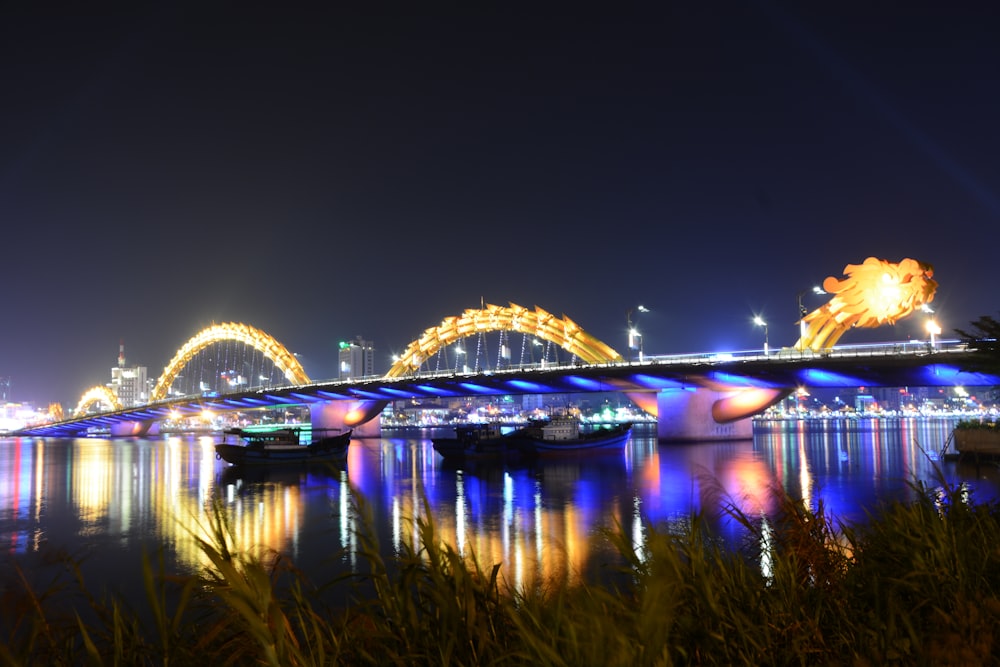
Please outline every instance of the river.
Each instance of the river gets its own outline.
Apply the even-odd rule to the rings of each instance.
[[[954,425],[954,419],[886,419],[757,422],[753,441],[681,444],[657,443],[652,425],[636,427],[623,454],[510,468],[492,467],[461,469],[445,465],[430,444],[431,431],[383,432],[383,438],[353,440],[346,466],[335,469],[237,471],[215,457],[212,437],[163,437],[152,439],[95,439],[7,438],[0,441],[0,559],[14,559],[32,572],[62,553],[81,561],[87,586],[138,595],[143,553],[161,554],[168,571],[192,572],[207,564],[192,536],[206,536],[206,508],[220,500],[240,547],[281,553],[315,581],[328,581],[340,573],[365,571],[356,531],[363,526],[351,496],[356,492],[370,513],[382,556],[390,557],[406,545],[417,546],[415,517],[423,513],[425,499],[440,536],[464,554],[475,553],[482,564],[502,563],[503,578],[519,586],[543,580],[574,581],[613,557],[600,531],[619,525],[639,545],[649,526],[685,522],[694,512],[703,512],[724,537],[738,539],[738,526],[718,516],[729,503],[752,517],[775,509],[778,493],[787,493],[847,521],[862,521],[879,500],[913,498],[912,482],[968,484],[975,500],[992,501],[1000,497],[1000,467],[942,460],[937,456]]]

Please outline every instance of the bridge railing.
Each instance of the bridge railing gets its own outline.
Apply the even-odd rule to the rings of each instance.
[[[382,375],[374,375],[348,380],[318,380],[304,386],[319,385],[354,385],[367,382],[410,382],[416,379],[431,380],[452,377],[474,377],[478,375],[515,374],[527,371],[565,370],[583,366],[598,367],[642,366],[671,364],[684,365],[710,365],[734,361],[796,361],[827,358],[879,357],[968,351],[967,344],[958,340],[939,340],[932,345],[927,341],[904,341],[836,346],[828,350],[799,350],[791,348],[772,349],[766,352],[762,349],[721,352],[707,352],[661,355],[647,355],[640,359],[592,364],[586,364],[579,361],[555,362],[550,361],[521,364],[500,369],[462,370],[449,369],[416,371],[408,375],[388,378]],[[271,387],[268,391],[278,391],[292,387]]]
[[[482,375],[497,375],[550,370],[567,370],[583,366],[592,367],[607,367],[669,365],[712,365],[735,361],[787,361],[792,362],[813,359],[875,357],[917,355],[968,351],[965,342],[954,340],[941,340],[932,345],[926,341],[905,341],[837,346],[828,350],[798,350],[790,348],[773,349],[766,352],[762,349],[725,352],[707,352],[664,355],[647,355],[640,360],[608,362],[597,364],[586,364],[579,361],[557,362],[537,362],[497,369],[482,369],[478,371],[449,369],[416,371],[407,375],[390,378],[380,375],[374,375],[348,380],[335,380],[315,381],[305,386],[320,385],[355,385],[373,381],[382,384],[389,382],[411,382],[416,379],[431,380],[453,377],[474,377]],[[269,391],[279,391],[290,387],[271,387]]]
[[[795,361],[828,358],[848,358],[914,355],[925,355],[931,353],[965,352],[968,348],[965,342],[957,340],[940,340],[932,344],[928,341],[902,341],[836,346],[827,350],[800,350],[792,348],[773,349],[765,352],[763,349],[726,352],[711,352],[677,355],[649,355],[641,361],[633,361],[632,364],[709,363],[752,360]]]

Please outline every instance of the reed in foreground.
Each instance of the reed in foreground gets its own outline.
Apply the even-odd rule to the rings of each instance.
[[[105,665],[626,665],[723,664],[973,665],[999,663],[1000,511],[995,504],[970,502],[963,488],[915,486],[916,501],[884,504],[859,525],[843,525],[823,511],[786,498],[779,513],[765,519],[732,512],[750,537],[743,549],[726,548],[697,515],[681,531],[650,526],[644,544],[636,546],[625,532],[614,527],[606,534],[621,555],[620,566],[602,581],[517,591],[502,584],[503,563],[483,566],[440,541],[431,519],[418,518],[420,548],[407,548],[391,562],[384,561],[363,498],[355,494],[355,510],[368,521],[358,540],[364,574],[337,575],[317,586],[278,554],[250,554],[235,544],[222,507],[216,504],[206,513],[210,538],[198,540],[210,565],[197,576],[168,576],[154,559],[147,559],[143,583],[149,608],[134,614],[117,597],[91,595],[70,558],[65,560],[68,576],[38,591],[17,575],[6,584],[0,650],[0,664]],[[348,605],[333,609],[322,602],[325,592],[339,586],[352,591]]]

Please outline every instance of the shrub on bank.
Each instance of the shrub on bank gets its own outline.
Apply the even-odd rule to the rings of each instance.
[[[985,419],[964,419],[959,421],[956,425],[956,430],[981,429],[997,429],[997,420]]]
[[[971,503],[964,488],[916,486],[917,501],[884,504],[861,525],[843,525],[823,511],[786,498],[778,515],[761,519],[732,512],[751,536],[742,549],[725,548],[697,515],[679,532],[651,526],[641,548],[619,527],[607,532],[622,557],[622,568],[603,582],[515,591],[502,584],[502,564],[481,565],[440,542],[431,519],[418,519],[421,548],[404,550],[391,564],[382,559],[369,518],[359,540],[368,593],[344,609],[329,609],[320,602],[322,589],[349,584],[342,578],[317,587],[283,558],[262,558],[237,549],[221,506],[208,511],[211,540],[198,540],[211,565],[199,576],[164,575],[162,565],[146,562],[143,584],[150,609],[136,615],[115,597],[90,594],[78,573],[41,591],[31,588],[22,573],[6,584],[1,614],[0,663],[7,665],[207,665],[652,665],[697,664],[976,665],[1000,662],[1000,601],[1000,511],[996,505]],[[367,517],[364,499],[355,495],[355,510]]]

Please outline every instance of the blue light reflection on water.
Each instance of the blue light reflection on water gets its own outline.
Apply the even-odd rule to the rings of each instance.
[[[483,566],[503,562],[502,575],[513,584],[527,584],[544,579],[571,580],[614,558],[600,531],[617,525],[638,544],[650,525],[681,525],[698,512],[727,539],[737,540],[740,529],[723,515],[730,505],[752,517],[775,510],[777,488],[848,521],[860,521],[878,501],[914,497],[908,482],[971,484],[976,500],[1000,498],[1000,468],[934,460],[955,422],[947,420],[886,419],[849,422],[827,421],[759,423],[753,442],[658,444],[650,426],[635,430],[624,454],[520,466],[447,466],[433,450],[429,431],[353,442],[346,469],[236,471],[215,458],[212,439],[184,438],[106,440],[0,439],[0,541],[4,556],[32,560],[51,546],[87,556],[85,571],[96,583],[138,586],[142,551],[163,548],[171,566],[189,572],[206,564],[189,535],[203,529],[206,505],[219,498],[241,546],[276,550],[320,583],[346,571],[366,571],[356,534],[363,524],[351,509],[351,488],[363,496],[384,558],[409,547],[419,548],[415,516],[424,514],[425,499],[440,537],[468,556],[474,552]]]
[[[814,509],[821,498],[826,511],[844,520],[860,521],[882,501],[914,499],[913,483],[937,488],[942,482],[953,486],[964,482],[972,487],[974,499],[986,502],[999,499],[997,466],[989,463],[979,466],[971,462],[960,463],[940,460],[939,456],[957,420],[953,418],[897,418],[847,420],[821,420],[758,423],[754,441],[755,449],[772,472],[778,484],[794,497],[804,499]]]

